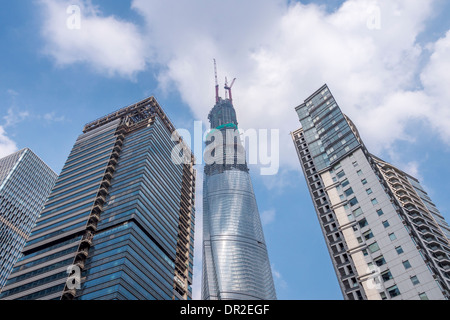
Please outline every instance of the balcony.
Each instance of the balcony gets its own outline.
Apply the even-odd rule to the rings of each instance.
[[[103,187],[101,187],[98,192],[98,194],[102,196],[106,196],[108,193],[108,189],[107,189]]]
[[[118,160],[114,157],[112,157],[109,162],[108,165],[116,166],[115,165],[117,164]]]
[[[437,257],[439,252],[444,254],[445,255],[446,253],[440,245],[433,245],[435,246],[428,245],[428,248],[435,252]]]
[[[93,232],[97,231],[97,224],[93,222],[88,222],[87,226],[86,227],[87,230],[89,231],[93,231]]]
[[[98,195],[96,199],[94,205],[95,206],[99,205],[102,206],[104,205],[106,201],[106,197],[102,195]]]
[[[111,180],[113,177],[111,172],[106,172],[104,176],[104,179],[107,180]]]
[[[115,166],[111,165],[108,165],[106,169],[106,172],[114,173],[115,171]]]
[[[87,248],[83,248],[85,249],[80,249],[77,253],[77,258],[82,259],[86,259],[88,257],[89,251]]]
[[[425,236],[426,235],[434,235],[428,228],[427,226],[422,226],[422,228],[421,229],[417,229],[419,232]]]
[[[101,188],[104,188],[108,189],[111,185],[111,181],[109,180],[103,180],[101,186]]]
[[[431,243],[433,242],[438,243],[436,240],[436,238],[432,236],[427,236],[429,237],[423,237],[423,241],[424,239],[427,243]]]
[[[95,222],[97,223],[100,219],[100,215],[101,214],[97,213],[92,212],[89,218],[89,221]]]
[[[402,184],[398,183],[394,183],[393,185],[392,183],[392,188],[396,190],[397,191],[405,191],[405,190]]]
[[[103,208],[103,204],[98,203],[96,204],[95,204],[92,210],[92,213],[95,214],[100,214],[102,212]]]
[[[111,159],[112,158],[118,159],[120,155],[118,151],[114,151],[111,155]]]
[[[88,245],[88,246],[92,246],[93,242],[93,240],[94,234],[88,231],[85,235],[83,235],[81,242],[81,244]]]
[[[76,295],[76,289],[66,289],[63,293],[62,299],[65,300],[72,300]]]
[[[84,269],[85,265],[84,261],[82,260],[76,262],[75,263],[74,265],[78,267],[82,270]]]
[[[120,135],[124,135],[127,131],[125,127],[123,126],[121,126],[121,127],[117,129],[117,133]]]
[[[389,182],[393,184],[400,183],[400,180],[394,177],[392,178],[391,179],[390,177]]]
[[[407,203],[411,203],[413,204],[411,197],[409,195],[405,194],[405,195],[400,196],[400,201],[406,204]]]

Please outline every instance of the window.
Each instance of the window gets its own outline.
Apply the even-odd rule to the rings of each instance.
[[[355,217],[357,217],[361,215],[362,213],[363,215],[363,212],[361,208],[359,208],[353,211],[354,218]]]
[[[399,255],[403,253],[404,253],[404,252],[401,246],[395,248],[397,252]]]
[[[350,222],[355,220],[355,216],[354,218],[353,214],[350,214],[346,217],[348,217],[348,219]]]
[[[359,221],[359,224],[360,228],[364,228],[364,227],[368,226],[368,223],[366,219],[362,219],[364,220]]]
[[[353,188],[350,188],[344,191],[344,192],[347,197],[353,194],[355,192],[351,189]]]
[[[339,172],[338,171],[337,176],[339,178],[341,178],[345,176],[345,172],[343,170]]]
[[[370,188],[368,189],[366,189],[367,194],[369,195],[373,193],[372,189]]]
[[[373,233],[370,229],[369,231],[365,232],[363,235],[366,240],[368,240],[374,237]]]
[[[379,249],[380,251],[379,244],[378,246],[377,242],[374,243],[368,246],[369,251],[372,253],[377,252]]]
[[[374,205],[378,204],[378,202],[376,198],[375,198],[371,200],[372,204]]]
[[[387,221],[383,221],[382,223],[385,228],[388,228],[390,225],[388,221],[386,220]]]
[[[344,187],[348,185],[349,185],[349,183],[348,179],[345,179],[342,183],[342,187]]]
[[[345,200],[345,196],[344,195],[340,195],[340,200],[343,201]]]
[[[420,294],[419,295],[420,299],[423,300],[429,300],[426,294],[427,293],[422,293]]]
[[[403,264],[406,270],[407,269],[411,268],[411,265],[409,261],[407,260],[408,261],[404,261]]]
[[[390,237],[391,241],[393,241],[397,239],[395,233],[391,233],[390,235],[389,233],[389,239]]]
[[[381,216],[385,213],[380,209],[378,210],[377,211],[378,216]]]
[[[366,179],[364,179],[360,181],[363,183],[361,184],[366,185],[368,183]]]
[[[393,298],[401,294],[397,286],[398,285],[395,285],[387,289],[388,292],[391,298]]]
[[[356,197],[355,197],[350,200],[349,201],[350,206],[353,206],[357,204],[358,203],[358,199],[357,201]]]
[[[353,161],[353,166],[356,167],[358,166],[358,162],[356,160],[354,163]]]
[[[386,261],[383,256],[381,256],[375,259],[374,260],[375,264],[379,267],[384,266],[382,265],[386,264]]]
[[[420,283],[420,282],[417,277],[418,276],[414,276],[410,278],[413,285],[416,285]]]
[[[382,300],[387,300],[387,296],[386,296],[385,292],[382,292],[381,291],[380,296]]]
[[[332,178],[333,182],[337,182],[339,180],[335,177]]]
[[[363,243],[363,241],[361,237],[358,237],[357,240],[359,244]]]
[[[381,276],[384,282],[388,281],[392,279],[393,279],[391,272],[388,270],[386,271],[382,273],[381,272]]]
[[[363,174],[362,170],[358,170],[357,172],[358,176],[361,176]]]
[[[367,256],[368,255],[368,251],[365,249],[362,250],[364,256]]]

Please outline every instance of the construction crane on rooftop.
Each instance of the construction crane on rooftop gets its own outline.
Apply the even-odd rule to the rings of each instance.
[[[231,104],[232,102],[232,92],[231,90],[236,80],[236,78],[235,77],[229,86],[227,77],[225,77],[225,98],[230,100]],[[215,91],[216,103],[218,103],[220,99],[219,96],[219,88],[218,79],[217,66],[216,59],[213,59],[214,63],[215,81]]]
[[[236,78],[234,78],[229,86],[228,85],[228,81],[226,77],[225,79],[225,86],[226,94],[228,90],[228,93],[229,99],[232,104],[232,92],[231,90],[236,80]]]

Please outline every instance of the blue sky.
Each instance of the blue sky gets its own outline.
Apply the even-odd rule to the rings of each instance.
[[[220,79],[237,77],[233,93],[240,127],[280,130],[280,170],[276,176],[260,176],[258,164],[250,168],[274,274],[279,299],[343,299],[335,275],[289,133],[300,126],[294,108],[324,83],[328,84],[343,111],[352,118],[371,152],[419,178],[446,219],[450,222],[450,201],[447,195],[450,188],[450,94],[447,90],[450,78],[446,70],[450,70],[450,2],[443,0],[388,0],[306,1],[262,0],[130,1],[82,0],[62,1],[50,0],[5,2],[0,13],[0,157],[28,146],[58,173],[85,123],[151,95],[155,96],[178,128],[192,129],[196,119],[206,124],[208,112],[214,102],[213,58],[217,58]],[[197,199],[197,223],[194,297],[198,297],[201,271],[201,194]],[[81,7],[81,29],[67,29],[67,6],[75,4]],[[379,17],[379,25],[369,29],[368,20]]]

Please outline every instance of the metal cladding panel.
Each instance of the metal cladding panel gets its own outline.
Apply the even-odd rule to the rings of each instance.
[[[203,287],[202,291],[203,299],[252,299],[274,300],[276,296],[269,261],[258,210],[249,174],[245,171],[235,170],[229,170],[220,174],[205,176],[204,185],[204,262]]]

